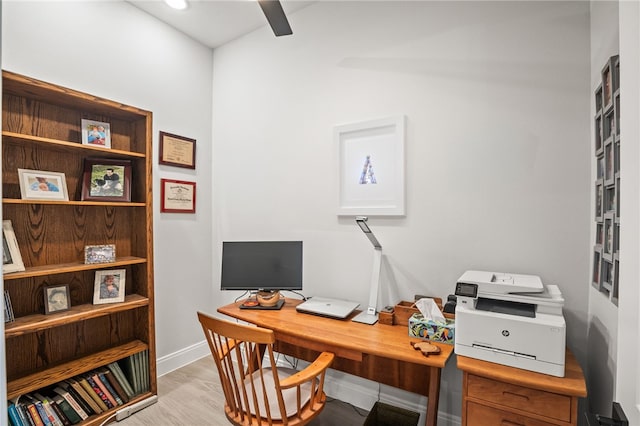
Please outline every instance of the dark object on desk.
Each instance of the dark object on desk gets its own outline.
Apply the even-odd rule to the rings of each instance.
[[[447,300],[447,301],[444,306],[443,311],[443,312],[453,314],[455,314],[455,311],[457,303],[457,297],[454,295],[448,295]]]
[[[263,327],[240,324],[220,319],[198,312],[198,318],[206,338],[219,375],[225,398],[224,409],[226,417],[232,424],[239,425],[254,424],[258,426],[279,423],[287,423],[292,426],[303,425],[316,418],[323,409],[327,398],[323,389],[326,371],[333,361],[335,354],[328,352],[321,352],[311,364],[301,371],[278,367],[273,347],[276,340],[274,331]]]
[[[613,402],[612,407],[612,416],[611,418],[596,414],[588,413],[590,412],[585,413],[586,418],[588,426],[629,426],[628,420],[620,404],[616,402]]]
[[[377,401],[367,417],[363,426],[417,426],[419,419],[419,413],[393,406]]]
[[[285,299],[280,299],[275,305],[271,306],[264,306],[257,302],[258,301],[248,300],[240,305],[240,309],[265,310],[278,310],[283,307],[285,303]]]

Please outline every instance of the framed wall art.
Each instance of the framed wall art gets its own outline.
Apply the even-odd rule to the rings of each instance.
[[[338,126],[334,128],[334,140],[337,151],[338,173],[338,215],[360,215],[405,216],[404,161],[405,116],[398,116]]]
[[[196,201],[196,183],[194,182],[166,179],[161,179],[161,212],[172,213],[195,213]]]
[[[161,164],[192,169],[195,169],[196,141],[197,140],[160,131],[159,140],[159,163]]]
[[[86,158],[84,162],[84,168],[82,184],[82,200],[105,201],[120,201],[127,202],[131,201],[131,162],[128,160],[124,160],[97,158]]]
[[[3,254],[3,273],[8,273],[25,271],[25,267],[21,255],[16,237],[14,231],[11,220],[2,220]]]
[[[21,198],[26,200],[69,201],[65,176],[64,173],[37,170],[23,169],[18,168],[18,172],[21,194]]]

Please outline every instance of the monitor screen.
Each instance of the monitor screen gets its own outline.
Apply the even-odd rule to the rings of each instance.
[[[221,274],[221,290],[302,290],[302,267],[303,263],[302,248],[302,241],[245,241],[241,242],[223,242]]]

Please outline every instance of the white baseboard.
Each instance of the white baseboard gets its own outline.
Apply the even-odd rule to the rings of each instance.
[[[158,376],[161,376],[194,362],[206,356],[210,356],[210,351],[206,340],[185,348],[181,350],[157,359],[157,368]]]

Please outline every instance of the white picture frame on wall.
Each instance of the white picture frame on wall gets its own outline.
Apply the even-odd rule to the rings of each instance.
[[[404,169],[405,115],[335,126],[334,131],[334,141],[337,149],[338,169],[338,204],[337,215],[342,216],[366,215],[371,216],[405,216],[405,173]]]

